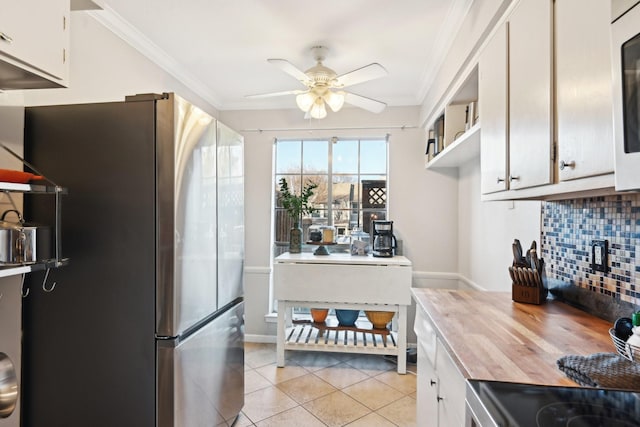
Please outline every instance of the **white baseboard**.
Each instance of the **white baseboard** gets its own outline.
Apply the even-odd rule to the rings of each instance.
[[[462,274],[450,272],[437,272],[415,271],[412,274],[414,287],[437,287],[468,289],[486,291],[485,289]]]
[[[256,343],[270,343],[275,344],[276,342],[276,336],[274,335],[263,335],[249,334],[245,334],[245,342]]]
[[[265,275],[269,275],[271,272],[271,268],[267,266],[245,266],[244,269],[244,273],[246,274]]]
[[[467,286],[473,290],[486,291],[486,289],[482,287],[466,277],[462,275],[459,275],[459,279],[463,284]]]

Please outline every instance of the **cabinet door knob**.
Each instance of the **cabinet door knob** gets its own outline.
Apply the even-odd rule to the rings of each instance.
[[[568,167],[569,168],[575,168],[575,161],[566,162],[563,160],[561,160],[559,166],[560,170],[563,170]]]
[[[445,399],[443,398],[445,397],[438,396],[437,397],[437,401],[439,402]]]
[[[437,382],[435,380],[431,379],[430,381],[430,385],[432,386],[436,385]]]
[[[521,177],[517,176],[510,175],[509,180],[510,182],[519,180],[520,178]]]
[[[0,32],[0,39],[9,43],[12,43],[13,39],[8,35],[6,33]]]
[[[496,181],[498,184],[502,182],[505,182],[505,179],[498,177]]]

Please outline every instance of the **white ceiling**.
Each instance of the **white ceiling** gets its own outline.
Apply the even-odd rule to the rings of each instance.
[[[386,77],[352,86],[348,89],[355,93],[382,101],[391,106],[420,105],[433,77],[472,0],[325,0],[318,2],[298,0],[93,0],[105,10],[88,12],[93,16],[173,74],[184,80],[219,110],[279,108],[295,108],[294,95],[263,99],[246,99],[245,95],[304,88],[298,81],[267,62],[268,57],[286,59],[304,71],[315,64],[309,49],[316,45],[327,46],[330,51],[324,65],[334,69],[339,75],[373,62],[382,64],[390,74]]]

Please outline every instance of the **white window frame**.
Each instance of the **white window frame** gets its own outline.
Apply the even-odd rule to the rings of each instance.
[[[328,167],[327,174],[328,190],[327,200],[333,200],[333,177],[342,175],[347,176],[357,175],[359,184],[361,185],[362,179],[362,175],[374,175],[384,177],[386,194],[388,200],[389,164],[389,137],[387,135],[378,137],[348,137],[340,138],[336,137],[326,138],[275,138],[273,145],[272,194],[271,225],[271,263],[273,266],[273,258],[277,256],[275,228],[276,228],[276,189],[280,175],[297,175],[293,173],[278,173],[276,166],[277,164],[277,146],[278,142],[301,142],[302,146],[300,154],[300,170],[299,175],[304,176],[310,174],[305,174],[303,162],[304,156],[304,141],[327,141],[328,145]],[[348,141],[358,141],[358,162],[357,173],[333,173],[333,143],[341,140]],[[386,156],[385,169],[384,173],[379,173],[371,174],[369,173],[361,174],[361,150],[363,141],[384,141],[386,145]],[[270,313],[277,313],[276,302],[273,296],[273,282],[270,285]],[[332,203],[327,203],[327,216],[328,225],[333,225],[333,213],[334,209]],[[358,204],[358,218],[362,218],[364,210],[361,201]],[[275,318],[273,314],[269,314],[266,316],[269,322],[274,322]],[[383,209],[388,217],[388,202]],[[302,250],[311,250],[309,247]],[[360,228],[364,225],[360,223]]]

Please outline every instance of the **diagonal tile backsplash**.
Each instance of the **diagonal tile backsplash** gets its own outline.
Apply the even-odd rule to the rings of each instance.
[[[542,234],[541,238],[542,254],[546,263],[546,273],[550,281],[580,288],[580,292],[587,291],[598,294],[598,298],[610,298],[612,303],[630,303],[637,307],[640,303],[640,291],[637,287],[640,276],[640,203],[640,193],[557,201],[548,201],[542,203]],[[595,239],[608,240],[608,273],[593,271],[591,267],[591,242]]]

